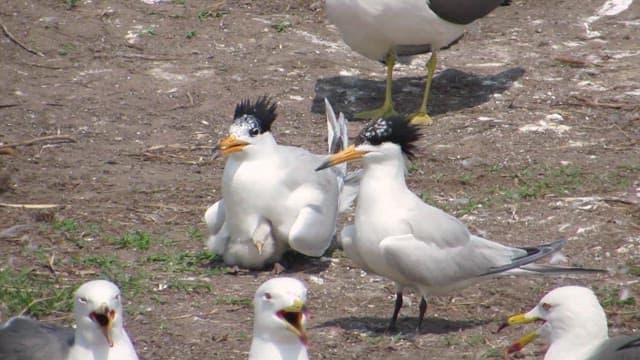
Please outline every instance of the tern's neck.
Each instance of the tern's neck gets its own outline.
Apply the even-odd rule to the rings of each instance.
[[[405,178],[406,168],[404,159],[401,155],[395,158],[377,159],[365,164],[362,180],[361,187],[385,188],[406,188]]]
[[[251,346],[249,360],[267,359],[280,360],[308,360],[308,355],[306,347],[297,339],[294,341],[283,341],[279,342],[262,338],[263,337],[254,337]]]

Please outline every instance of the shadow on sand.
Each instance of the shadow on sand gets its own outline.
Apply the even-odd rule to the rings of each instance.
[[[437,74],[433,79],[428,107],[429,115],[436,115],[477,106],[490,100],[493,94],[503,93],[511,87],[516,80],[523,76],[525,70],[520,67],[515,67],[493,75],[476,75],[453,69],[448,69]],[[379,107],[384,101],[385,80],[370,80],[349,76],[339,76],[319,79],[315,86],[315,94],[311,110],[315,113],[324,113],[324,98],[328,98],[332,104],[336,112],[343,112],[351,121],[354,113]],[[404,77],[393,80],[393,98],[397,111],[405,113],[411,113],[417,110],[422,99],[424,88],[424,77]]]
[[[390,318],[366,317],[344,317],[324,322],[313,327],[314,328],[332,327],[337,326],[345,330],[370,332],[381,335],[387,333],[387,328]],[[455,332],[466,329],[487,324],[492,321],[486,320],[450,320],[426,316],[422,325],[421,334],[443,334]],[[415,334],[418,321],[417,317],[405,317],[399,316],[397,323],[397,332],[404,334]]]

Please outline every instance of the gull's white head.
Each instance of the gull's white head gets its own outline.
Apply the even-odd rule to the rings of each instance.
[[[254,103],[247,99],[242,100],[236,107],[233,122],[229,129],[229,136],[221,140],[214,151],[219,152],[223,155],[227,155],[236,153],[240,154],[257,146],[263,143],[273,143],[274,141],[271,132],[271,125],[277,116],[276,111],[276,104],[269,97],[260,97]]]
[[[254,297],[254,337],[260,338],[264,341],[278,342],[283,343],[287,342],[300,343],[306,347],[307,341],[305,326],[307,315],[305,304],[307,300],[307,289],[301,281],[293,278],[282,277],[269,280],[261,285],[257,290]]]
[[[114,332],[122,330],[123,324],[123,310],[120,291],[118,287],[110,281],[104,280],[94,280],[85,283],[76,290],[74,298],[74,315],[77,323],[79,335],[92,344],[101,345],[107,345],[113,348],[114,342]]]
[[[572,354],[580,358],[581,356],[576,355],[576,351],[589,351],[608,338],[608,332],[606,314],[592,290],[579,286],[565,286],[553,290],[544,296],[536,306],[528,312],[510,317],[504,326],[540,321],[544,322],[544,334],[548,336],[551,345],[545,359],[559,358]],[[509,352],[518,351],[542,332],[538,330],[525,336],[517,341],[509,350]]]
[[[397,161],[402,158],[402,153],[412,159],[416,147],[415,142],[420,138],[421,134],[417,125],[411,124],[410,119],[405,116],[392,116],[375,120],[367,124],[361,131],[356,139],[355,143],[344,150],[333,155],[316,170],[319,170],[345,162],[362,158],[365,162],[365,166],[368,164],[389,161]]]

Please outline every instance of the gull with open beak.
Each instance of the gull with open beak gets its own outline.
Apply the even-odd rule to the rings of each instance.
[[[364,160],[355,212],[355,224],[343,228],[341,240],[344,251],[358,265],[367,271],[389,278],[396,283],[396,304],[388,330],[395,330],[398,313],[402,305],[402,291],[404,287],[416,289],[422,297],[419,308],[418,331],[421,326],[427,306],[425,298],[429,295],[441,295],[477,282],[481,279],[500,274],[575,272],[583,269],[528,264],[559,249],[566,243],[559,241],[544,245],[524,248],[510,247],[470,234],[466,226],[453,216],[425,203],[407,187],[405,180],[406,169],[405,156],[412,157],[416,147],[415,142],[420,138],[419,127],[411,123],[409,117],[393,116],[372,121],[361,131],[354,144],[342,151],[329,157],[317,170],[358,159]]]
[[[282,277],[269,280],[261,285],[256,292],[254,298],[254,323],[253,338],[249,356],[249,360],[304,360],[308,359],[307,346],[307,338],[305,327],[307,316],[306,310],[307,290],[302,282],[294,278]]]
[[[286,250],[291,249],[309,256],[321,256],[329,246],[335,235],[337,212],[346,208],[355,195],[356,178],[347,178],[346,167],[341,167],[332,172],[318,173],[313,170],[323,161],[323,156],[314,154],[299,147],[281,145],[276,142],[271,132],[271,126],[276,117],[276,104],[264,96],[253,102],[246,100],[237,105],[228,137],[220,141],[216,150],[227,157],[222,180],[222,199],[210,207],[204,215],[210,234],[207,244],[214,253],[222,255],[226,264],[258,269],[278,261]],[[347,146],[347,123],[342,113],[337,119],[330,105],[326,100],[329,153],[335,153]]]
[[[25,317],[18,317],[10,319],[0,330],[0,359],[59,360],[137,360],[138,356],[128,335],[124,328],[123,319],[123,310],[119,288],[114,284],[105,280],[94,280],[86,283],[79,287],[74,296],[74,315],[76,323],[76,329],[55,326],[36,321]]]
[[[499,331],[510,325],[537,322],[543,322],[542,326],[534,331],[522,337],[507,350],[509,354],[519,351],[530,342],[544,334],[550,343],[543,360],[583,359],[588,360],[640,359],[640,335],[609,338],[606,315],[593,291],[585,287],[579,286],[566,286],[557,288],[545,295],[535,307],[528,312],[512,316],[500,327]]]

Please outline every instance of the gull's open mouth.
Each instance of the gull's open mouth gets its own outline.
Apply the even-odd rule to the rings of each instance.
[[[304,307],[299,310],[290,310],[284,309],[277,312],[277,316],[281,319],[287,323],[287,327],[298,336],[306,347],[308,341],[304,326],[306,309]]]
[[[99,308],[95,311],[89,314],[90,319],[98,324],[106,339],[110,347],[113,347],[112,329],[116,315],[116,312],[104,304]]]
[[[108,325],[110,320],[109,321],[109,317],[105,314],[100,314],[93,312],[92,312],[90,316],[96,322],[102,327],[104,327]]]

